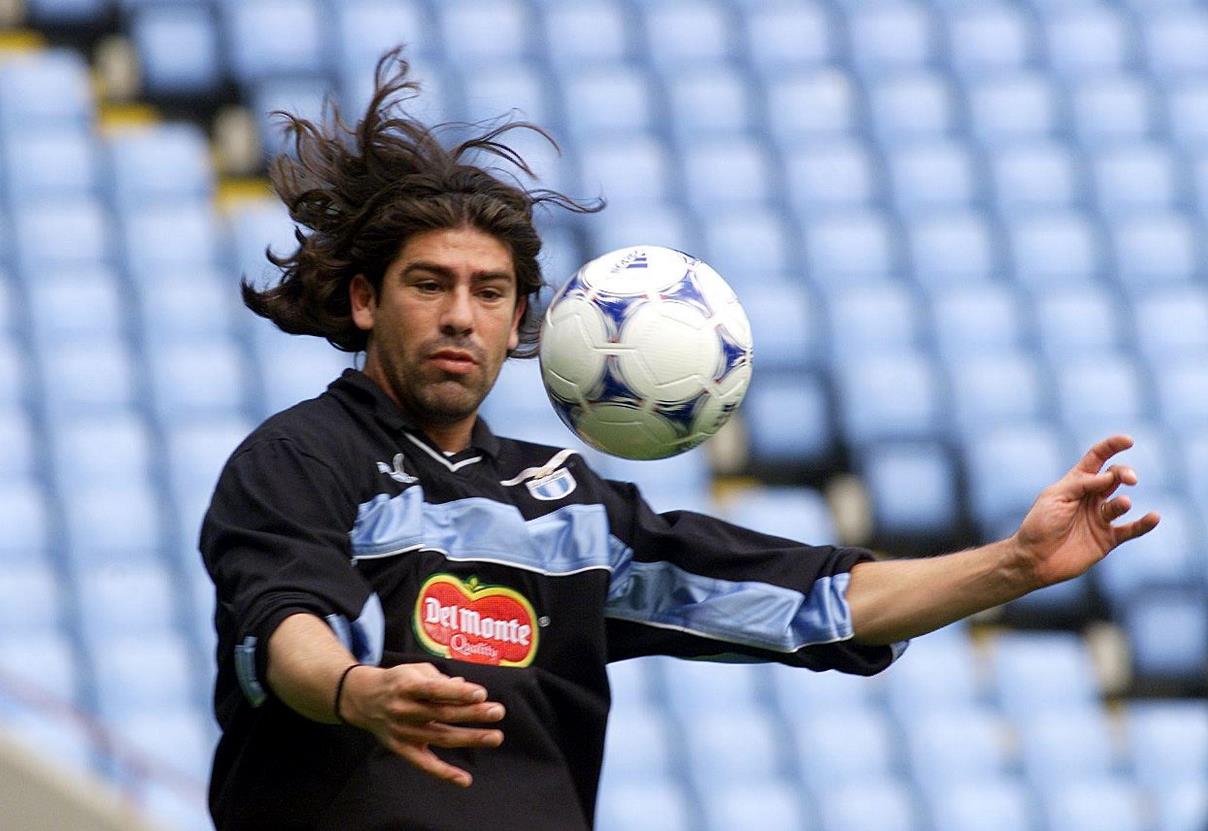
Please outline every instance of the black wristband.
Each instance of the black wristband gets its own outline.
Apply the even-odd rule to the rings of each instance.
[[[335,717],[340,724],[348,724],[341,714],[341,703],[342,695],[346,679],[350,672],[363,664],[359,663],[355,663],[347,667],[342,673],[337,684],[333,704],[333,708]]]

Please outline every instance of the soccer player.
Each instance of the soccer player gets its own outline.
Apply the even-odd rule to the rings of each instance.
[[[272,180],[303,233],[291,255],[271,260],[284,270],[280,283],[263,289],[244,284],[245,303],[289,333],[322,336],[342,350],[364,353],[363,370],[348,370],[322,394],[268,419],[237,448],[222,473],[204,523],[200,547],[217,592],[218,662],[215,707],[223,733],[214,761],[209,804],[219,829],[584,829],[593,821],[608,705],[606,662],[642,655],[748,658],[866,675],[885,669],[912,637],[1084,572],[1121,543],[1153,529],[1157,515],[1117,524],[1131,505],[1116,489],[1137,482],[1134,470],[1107,462],[1131,440],[1107,437],[1039,497],[1014,536],[983,547],[929,559],[877,562],[866,551],[785,541],[691,512],[653,513],[632,485],[603,480],[571,451],[497,437],[476,413],[508,354],[530,355],[536,338],[532,303],[541,284],[533,209],[538,202],[591,210],[555,193],[529,191],[470,162],[471,152],[493,153],[517,163],[500,130],[446,150],[424,126],[389,110],[412,86],[396,53],[378,65],[378,92],[355,130],[292,119],[298,158],[275,161]]]

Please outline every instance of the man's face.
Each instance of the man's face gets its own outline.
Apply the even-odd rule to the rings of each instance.
[[[490,389],[509,350],[519,345],[518,327],[525,303],[518,300],[512,253],[499,239],[476,229],[466,227],[422,232],[411,237],[386,271],[376,297],[364,277],[355,277],[351,289],[354,323],[370,333],[364,372],[380,384],[404,408],[423,425],[450,425],[472,417]]]

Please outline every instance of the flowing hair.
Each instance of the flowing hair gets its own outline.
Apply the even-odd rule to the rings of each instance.
[[[351,352],[364,351],[370,334],[357,328],[352,319],[348,284],[359,273],[379,292],[385,271],[412,235],[423,231],[472,227],[499,239],[511,252],[517,283],[517,297],[528,300],[520,328],[520,347],[513,353],[524,358],[535,354],[539,322],[533,301],[544,283],[537,259],[542,243],[532,220],[536,205],[548,204],[582,214],[599,211],[603,202],[583,203],[548,189],[526,189],[513,176],[511,183],[467,158],[486,153],[537,179],[526,161],[505,143],[506,134],[516,129],[534,131],[558,148],[548,132],[531,123],[510,121],[490,127],[448,150],[437,138],[441,124],[431,128],[401,112],[398,104],[418,94],[419,84],[407,79],[409,65],[397,47],[384,55],[375,66],[375,91],[365,113],[354,129],[346,124],[334,102],[328,100],[320,124],[278,110],[292,139],[294,155],[280,154],[270,163],[269,178],[295,224],[296,250],[284,257],[266,248],[267,259],[283,271],[280,280],[259,290],[245,278],[240,282],[244,304],[288,333],[322,336],[338,349]]]

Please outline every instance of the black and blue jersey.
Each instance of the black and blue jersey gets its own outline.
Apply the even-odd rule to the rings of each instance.
[[[440,451],[369,378],[350,369],[321,395],[270,418],[239,446],[225,467],[203,526],[200,549],[217,589],[218,670],[214,707],[223,732],[214,761],[209,799],[218,829],[580,829],[592,826],[609,701],[607,662],[650,654],[768,660],[814,669],[873,674],[891,663],[898,649],[854,644],[846,594],[851,566],[870,555],[859,549],[811,546],[750,531],[694,512],[653,513],[633,485],[603,480],[573,451],[496,437],[480,418],[468,449],[450,456]],[[440,750],[442,757],[474,774],[474,785],[464,790],[418,772],[360,729],[311,722],[278,701],[264,683],[266,644],[276,625],[296,611],[321,616],[360,661],[386,666],[423,660],[482,685],[507,708],[503,746],[488,750]]]

